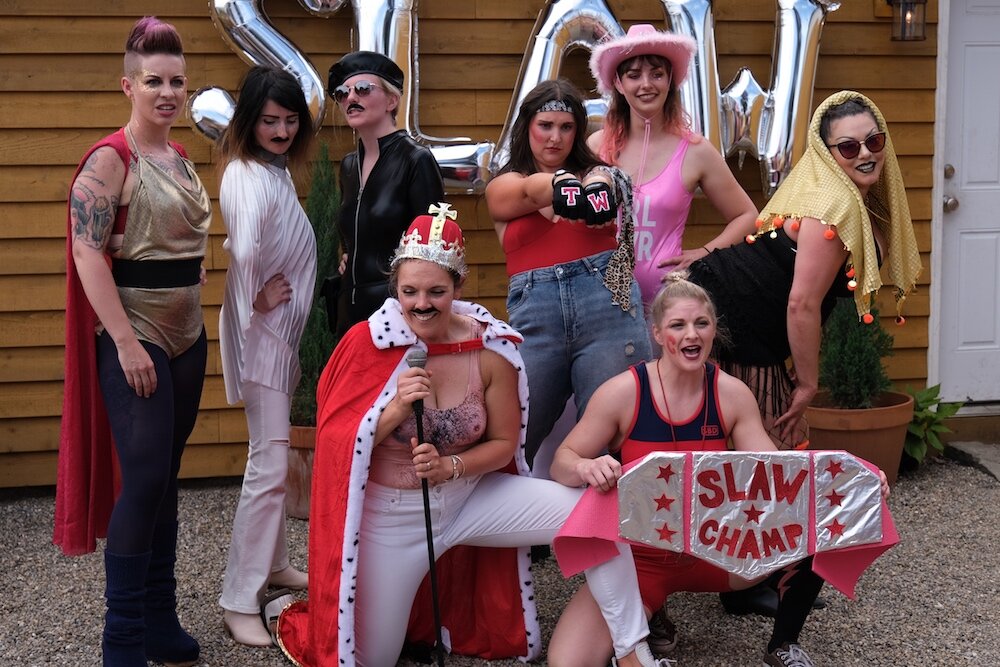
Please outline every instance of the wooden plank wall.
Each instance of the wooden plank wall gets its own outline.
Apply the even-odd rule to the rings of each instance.
[[[175,23],[185,39],[191,91],[209,84],[235,89],[246,66],[224,43],[210,19],[205,0],[123,0],[82,4],[66,0],[1,0],[0,11],[0,487],[54,483],[62,386],[65,202],[69,180],[79,157],[92,142],[126,122],[129,107],[119,88],[122,45],[133,20],[147,12]],[[419,10],[421,128],[428,134],[496,140],[503,123],[527,38],[542,4],[541,0],[422,0]],[[929,267],[937,2],[930,1],[927,42],[891,43],[887,20],[874,17],[881,0],[852,0],[830,15],[823,35],[814,102],[843,87],[863,91],[877,102],[889,120],[899,153],[925,265]],[[210,341],[210,359],[202,408],[181,474],[190,477],[241,474],[245,455],[245,428],[241,409],[226,406],[218,352],[217,325],[226,265],[222,221],[215,216],[208,255],[209,283],[203,296]],[[776,3],[772,0],[716,0],[715,11],[721,82],[728,82],[739,67],[749,65],[762,85],[768,85]],[[455,199],[468,238],[470,259],[475,265],[465,294],[503,315],[506,287],[502,256],[482,199],[462,196]],[[354,20],[349,9],[325,21],[310,15],[294,0],[267,0],[263,3],[274,25],[309,54],[320,73],[347,51]],[[900,384],[925,382],[928,296],[923,288],[910,302],[907,327],[894,329],[897,352],[890,362],[891,377]],[[211,146],[182,122],[173,135],[187,146],[214,198],[218,187]],[[664,23],[662,7],[653,0],[611,0],[612,9],[626,26],[636,22]],[[713,235],[719,222],[706,203],[697,201],[685,245],[699,246]],[[336,123],[331,103],[322,137],[337,158],[350,148],[352,135]],[[737,176],[758,203],[762,203],[756,162],[749,159]],[[583,52],[572,56],[566,71],[581,86],[591,88]],[[925,288],[931,277],[925,271],[920,287]]]

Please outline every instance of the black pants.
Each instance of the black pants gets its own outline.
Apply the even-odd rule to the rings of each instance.
[[[107,537],[107,549],[117,555],[141,554],[150,551],[154,528],[158,524],[177,521],[177,477],[184,446],[194,427],[204,382],[207,354],[206,335],[204,329],[197,341],[186,351],[171,360],[159,346],[140,340],[152,359],[157,379],[157,388],[149,398],[140,397],[128,384],[119,362],[116,346],[106,331],[97,338],[97,358],[100,382],[121,471],[121,489],[110,518]]]

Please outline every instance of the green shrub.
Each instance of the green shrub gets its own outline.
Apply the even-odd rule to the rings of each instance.
[[[840,298],[825,325],[822,336],[819,376],[820,387],[829,391],[834,407],[848,409],[870,408],[877,397],[892,386],[883,364],[883,358],[892,354],[893,338],[881,326],[877,310],[871,310],[875,320],[870,324],[863,323],[859,318],[852,298]]]
[[[905,452],[920,464],[927,455],[929,445],[939,452],[944,451],[944,446],[940,439],[940,435],[952,431],[944,425],[944,420],[954,415],[962,406],[963,402],[942,402],[940,396],[940,384],[915,392],[908,386],[905,390],[914,397],[914,414],[907,433],[904,448]]]
[[[307,426],[315,425],[316,411],[316,390],[319,377],[336,343],[335,337],[328,327],[325,303],[320,293],[323,280],[337,269],[339,241],[336,224],[336,218],[340,205],[340,199],[328,146],[321,143],[316,161],[313,165],[310,189],[306,198],[305,210],[315,233],[317,245],[317,274],[313,305],[300,344],[299,356],[302,373],[300,382],[292,397],[291,412],[291,424]]]

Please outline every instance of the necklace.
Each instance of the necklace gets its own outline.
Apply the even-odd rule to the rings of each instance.
[[[671,439],[675,446],[678,444],[674,426],[674,421],[671,415],[660,367],[662,356],[657,358],[656,364],[657,374],[661,391],[661,395],[664,405],[671,435]],[[707,373],[703,368],[704,385],[702,401],[702,411],[704,414],[704,418],[701,430],[701,439],[702,445],[698,451],[704,451],[704,444],[707,432],[707,426],[709,411],[707,403],[708,397],[708,382]]]

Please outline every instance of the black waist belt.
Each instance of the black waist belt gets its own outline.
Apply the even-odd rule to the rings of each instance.
[[[115,284],[120,287],[159,289],[185,287],[199,284],[203,257],[180,260],[134,260],[112,259],[112,272]]]

